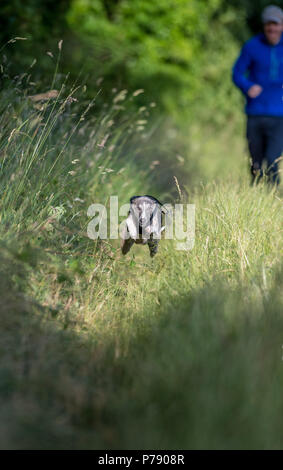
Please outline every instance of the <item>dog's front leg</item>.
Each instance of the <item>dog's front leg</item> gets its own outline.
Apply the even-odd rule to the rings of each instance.
[[[131,248],[135,241],[133,239],[129,238],[128,239],[122,240],[121,245],[121,250],[123,255],[127,254]]]
[[[121,250],[123,255],[127,254],[135,242],[136,241],[132,238],[131,237],[127,224],[126,224],[123,229],[122,235],[121,246]]]
[[[149,239],[147,243],[148,243],[150,254],[151,257],[154,257],[158,250],[158,247],[159,239],[157,239],[153,238],[153,234],[151,234]]]

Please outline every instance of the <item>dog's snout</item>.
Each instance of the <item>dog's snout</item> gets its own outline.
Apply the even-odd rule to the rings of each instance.
[[[144,216],[140,217],[140,225],[144,226],[145,225],[148,223],[148,217]]]

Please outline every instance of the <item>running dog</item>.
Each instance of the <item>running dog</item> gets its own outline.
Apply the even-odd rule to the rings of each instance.
[[[128,253],[134,243],[148,245],[151,258],[157,253],[159,241],[161,237],[161,233],[165,228],[162,224],[162,215],[167,212],[164,208],[163,204],[152,196],[146,195],[144,196],[133,196],[130,200],[130,208],[122,236],[121,250],[123,255]]]

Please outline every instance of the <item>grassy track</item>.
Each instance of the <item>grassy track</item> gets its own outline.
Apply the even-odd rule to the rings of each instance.
[[[78,115],[69,108],[73,101],[62,95],[43,109],[35,108],[29,99],[7,93],[2,99],[1,138],[1,227],[0,264],[1,323],[0,342],[0,447],[8,448],[282,448],[283,436],[283,369],[282,354],[283,336],[282,195],[263,186],[249,187],[243,164],[244,156],[238,154],[242,144],[241,137],[221,134],[217,140],[211,137],[199,147],[195,136],[195,146],[184,158],[184,166],[195,175],[203,175],[204,182],[187,185],[188,202],[196,204],[196,241],[192,252],[176,251],[173,241],[163,241],[158,255],[152,261],[144,247],[135,247],[126,258],[121,256],[118,241],[94,243],[86,237],[87,207],[93,202],[107,203],[109,195],[116,194],[125,203],[132,194],[160,191],[139,158],[140,148],[149,137],[141,127],[141,116],[119,117],[115,104],[99,116]],[[223,175],[218,171],[224,158]]]

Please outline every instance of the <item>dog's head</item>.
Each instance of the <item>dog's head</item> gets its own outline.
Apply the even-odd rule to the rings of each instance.
[[[144,227],[148,226],[152,222],[153,216],[159,210],[160,204],[156,199],[150,196],[135,196],[130,199],[130,212],[138,224],[139,227]]]
[[[130,207],[129,214],[127,220],[127,225],[131,238],[135,239],[139,238],[146,239],[152,234],[159,236],[162,230],[161,224],[162,212],[162,204],[158,200],[151,196],[146,195],[144,196],[133,196],[130,200]]]

